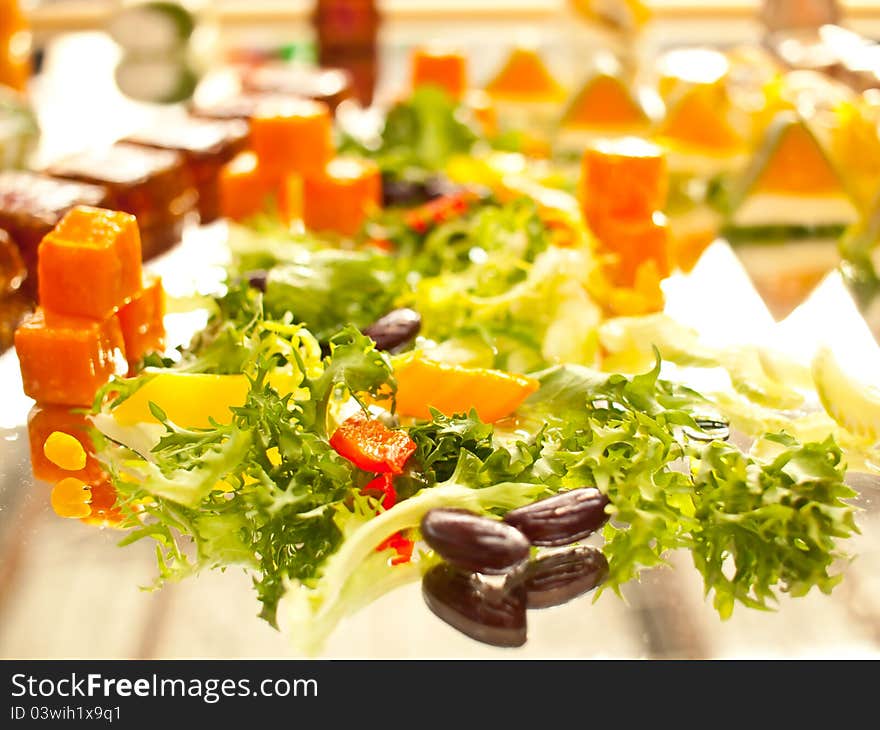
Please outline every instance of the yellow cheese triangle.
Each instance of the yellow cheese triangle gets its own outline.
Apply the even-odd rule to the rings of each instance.
[[[619,78],[606,74],[600,74],[590,79],[572,101],[562,120],[562,126],[572,128],[598,128],[631,127],[649,123],[648,115]]]
[[[563,99],[565,95],[564,89],[553,77],[537,53],[529,49],[518,48],[513,51],[495,77],[486,85],[485,90],[491,97],[509,99],[543,101],[558,101]]]

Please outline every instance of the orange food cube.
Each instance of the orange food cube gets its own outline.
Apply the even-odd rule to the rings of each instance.
[[[107,476],[103,475],[102,477],[89,481],[88,486],[90,490],[90,514],[81,518],[84,523],[95,526],[104,527],[119,527],[124,518],[122,513],[117,504],[117,491]]]
[[[147,352],[164,350],[165,334],[164,320],[165,308],[165,294],[160,277],[150,277],[145,282],[143,287],[125,304],[117,312],[125,347],[126,356],[131,370]]]
[[[454,99],[459,100],[467,89],[467,71],[466,60],[461,54],[433,49],[419,48],[412,55],[412,89],[420,86],[431,85],[442,88]]]
[[[127,370],[123,338],[116,314],[100,321],[51,313],[39,307],[36,312],[27,318],[16,331],[14,341],[20,364],[24,392],[39,403],[90,406],[98,389],[115,374],[125,374]]]
[[[219,194],[221,215],[233,220],[239,221],[260,213],[265,209],[268,197],[273,191],[273,181],[266,174],[259,164],[257,156],[252,152],[243,152],[222,167],[219,177]]]
[[[70,476],[74,476],[88,482],[101,475],[102,471],[99,463],[94,456],[94,449],[89,432],[89,424],[84,414],[75,412],[68,407],[53,405],[37,405],[32,408],[29,414],[27,423],[32,470],[34,478],[53,483]],[[51,450],[46,446],[50,439],[57,432],[76,439],[85,455],[85,463],[81,468],[74,470],[66,469],[50,460]]]
[[[625,218],[647,220],[655,211],[663,209],[667,198],[668,181],[665,157],[660,147],[643,139],[632,137],[600,141],[587,149],[583,156],[581,190],[584,213],[590,226],[596,228],[602,218]]]
[[[291,99],[286,101],[261,105],[252,119],[252,144],[261,166],[278,179],[289,173],[299,173],[305,175],[316,175],[321,173],[334,154],[332,135],[332,121],[328,106],[324,103],[306,99]]]
[[[670,254],[669,233],[666,218],[659,212],[646,220],[616,219],[606,218],[595,232],[599,241],[599,252],[613,255],[613,262],[609,267],[612,281],[616,285],[625,287],[634,285],[637,273],[642,264],[652,261],[661,277],[669,276],[670,269]]]
[[[283,219],[289,223],[303,218],[304,194],[304,179],[301,175],[295,173],[285,176],[278,192],[278,205],[279,211]]]
[[[307,228],[320,231],[334,231],[344,235],[354,235],[361,227],[369,214],[380,207],[381,193],[381,176],[377,165],[371,161],[358,158],[338,157],[327,164],[324,175],[305,177],[303,189],[303,218]]]
[[[49,234],[44,237],[38,249],[39,300],[42,307],[48,311],[98,320],[103,320],[141,288],[142,272],[140,235],[135,217],[126,213],[82,206],[78,206],[69,211]]]

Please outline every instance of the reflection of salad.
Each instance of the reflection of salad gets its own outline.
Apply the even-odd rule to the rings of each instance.
[[[23,167],[34,150],[39,132],[35,116],[26,103],[23,97],[9,88],[0,85],[0,169]]]
[[[230,227],[233,258],[225,293],[209,302],[212,318],[190,345],[166,358],[149,353],[128,378],[114,378],[98,393],[92,418],[97,455],[119,496],[115,509],[127,543],[154,540],[161,584],[207,568],[242,567],[252,574],[265,620],[285,630],[302,650],[317,652],[338,621],[394,587],[422,578],[426,603],[439,617],[484,642],[515,646],[525,641],[526,609],[548,606],[596,588],[615,592],[676,550],[688,550],[721,617],[730,617],[735,605],[770,608],[780,593],[802,596],[815,586],[826,593],[841,579],[834,562],[844,555],[838,543],[856,531],[843,457],[855,464],[877,438],[870,428],[877,410],[836,407],[863,396],[844,385],[832,357],[811,373],[761,349],[712,349],[660,313],[610,318],[607,311],[639,310],[639,287],[601,281],[601,265],[570,196],[510,157],[480,157],[440,100],[421,97],[422,107],[390,116],[401,128],[361,154],[375,155],[389,183],[412,183],[416,198],[371,217],[357,236],[344,239],[294,231],[268,216]],[[719,371],[733,386],[703,395],[683,385],[690,368]],[[747,452],[728,439],[732,427],[755,440]],[[832,417],[816,407],[813,376]],[[458,186],[440,175],[454,167]],[[618,251],[636,265],[637,250]],[[417,152],[409,158],[397,133]]]

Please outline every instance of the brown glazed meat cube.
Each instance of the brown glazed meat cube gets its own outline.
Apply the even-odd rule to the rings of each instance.
[[[248,124],[240,120],[215,120],[188,117],[178,120],[168,121],[141,131],[127,138],[127,142],[151,148],[176,151],[184,157],[191,178],[198,192],[198,206],[201,222],[206,223],[215,220],[219,215],[218,178],[221,167],[247,147],[249,134]]]
[[[5,230],[0,229],[0,297],[7,295],[19,289],[27,274],[21,255],[16,244]]]
[[[179,240],[187,214],[194,210],[197,194],[183,156],[172,150],[153,149],[122,142],[108,147],[79,153],[57,162],[48,169],[49,174],[79,181],[104,185],[109,191],[108,208],[132,214],[137,218],[145,260],[164,251]]]
[[[33,311],[33,302],[23,291],[19,290],[10,294],[0,295],[0,354],[12,346],[15,331],[26,315]]]
[[[352,79],[347,71],[335,68],[323,68],[291,63],[271,63],[258,66],[245,72],[242,77],[242,84],[245,91],[254,92],[290,94],[326,103],[332,111],[344,100],[352,96],[353,92]]]
[[[105,187],[57,179],[38,173],[8,170],[0,172],[0,227],[6,231],[18,247],[28,275],[21,287],[26,294],[35,298],[37,290],[37,249],[41,240],[58,222],[67,211],[78,204],[106,208],[108,192]]]

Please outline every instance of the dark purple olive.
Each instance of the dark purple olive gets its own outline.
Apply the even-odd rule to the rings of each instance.
[[[581,546],[571,549],[542,557],[529,564],[526,570],[522,585],[526,592],[527,608],[544,608],[563,604],[591,590],[604,581],[608,574],[609,567],[606,558],[597,548]]]
[[[437,508],[429,511],[421,520],[421,533],[426,543],[442,557],[455,566],[465,570],[489,574],[503,574],[515,568],[528,558],[531,545],[524,535],[515,528],[499,520],[487,518],[465,510],[446,508]]]
[[[428,200],[429,196],[424,183],[420,181],[404,180],[383,176],[382,181],[382,201],[383,207],[404,206],[408,207],[422,204]]]
[[[504,589],[482,585],[477,577],[447,564],[439,564],[428,571],[423,578],[422,585],[423,598],[432,612],[443,621],[467,636],[483,643],[503,647],[519,647],[525,643],[527,632],[525,590],[520,586]]]
[[[609,499],[596,488],[583,488],[564,492],[511,511],[505,515],[504,521],[522,532],[535,546],[559,546],[573,543],[590,535],[609,519],[604,509],[609,503]]]
[[[410,341],[418,334],[421,324],[420,315],[412,309],[400,308],[391,311],[363,330],[364,334],[375,340],[377,350],[392,351]]]
[[[266,291],[268,280],[268,272],[264,270],[254,270],[247,273],[245,277],[250,287],[265,293]]]

